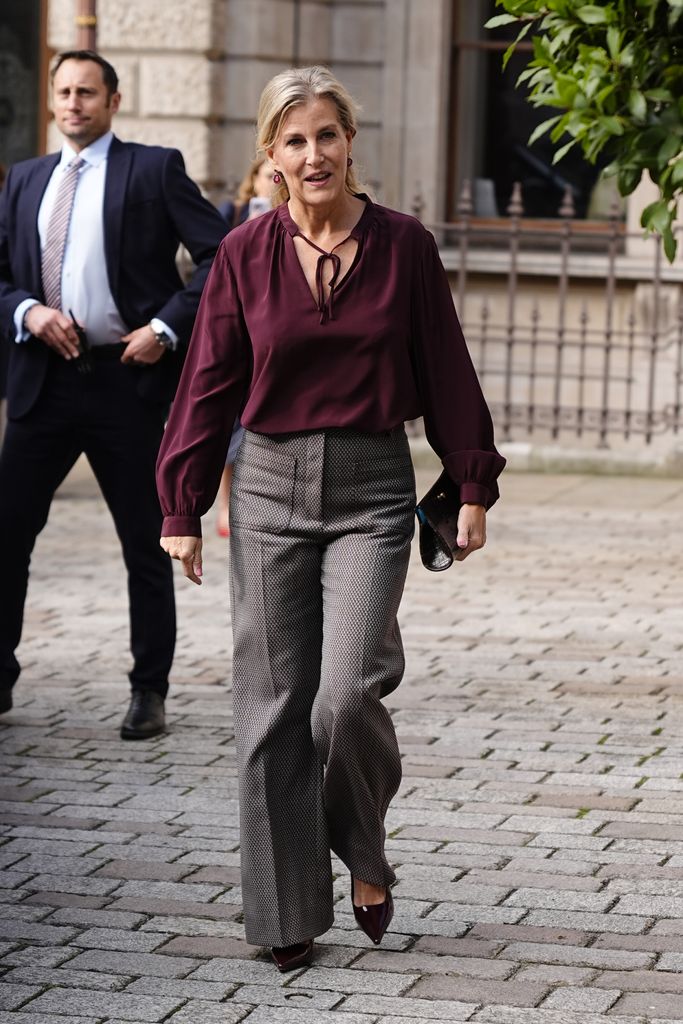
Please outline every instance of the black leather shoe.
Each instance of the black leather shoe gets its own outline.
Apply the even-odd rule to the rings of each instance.
[[[278,948],[274,946],[271,950],[271,955],[273,960],[280,972],[284,973],[303,966],[307,966],[311,963],[314,945],[314,940],[311,939],[305,942],[286,947]]]
[[[164,732],[165,728],[165,720],[164,699],[154,691],[142,689],[133,692],[128,710],[121,727],[120,734],[122,739],[131,740],[139,740],[151,738]]]
[[[354,881],[352,875],[351,882],[351,895],[355,919],[361,928],[374,944],[379,945],[393,917],[394,911],[393,897],[390,888],[386,887],[386,894],[384,903],[357,907],[353,901],[354,895]]]
[[[11,710],[13,706],[12,691],[10,687],[0,687],[0,714],[3,714]]]

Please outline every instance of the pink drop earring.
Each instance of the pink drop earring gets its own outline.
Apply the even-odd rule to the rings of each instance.
[[[275,185],[279,185],[282,181],[282,177],[279,171],[274,171],[272,180]]]
[[[353,162],[353,160],[351,156],[348,156],[347,159],[347,167],[348,167],[352,166]]]

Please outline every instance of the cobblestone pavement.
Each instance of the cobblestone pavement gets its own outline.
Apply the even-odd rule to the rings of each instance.
[[[440,576],[425,572],[414,555],[401,619],[409,663],[406,679],[389,700],[402,745],[406,778],[389,814],[389,857],[397,867],[396,917],[381,949],[372,948],[352,919],[346,872],[338,864],[336,924],[320,941],[314,967],[280,977],[262,950],[245,945],[240,917],[237,805],[229,691],[230,667],[225,542],[208,534],[205,584],[200,590],[179,579],[180,634],[167,736],[145,744],[123,744],[116,733],[126,701],[127,631],[123,570],[109,517],[87,478],[72,480],[63,491],[36,552],[16,709],[0,721],[0,921],[0,1024],[80,1024],[169,1021],[175,1024],[397,1024],[468,1020],[481,1024],[640,1024],[683,1019],[683,757],[682,740],[683,483],[677,481],[506,475],[503,500],[491,515],[488,550]]]

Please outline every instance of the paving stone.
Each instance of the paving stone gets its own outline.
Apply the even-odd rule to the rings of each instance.
[[[234,919],[241,915],[241,905],[233,905],[232,920],[221,919],[215,920],[182,916],[172,917],[162,916],[153,918],[144,924],[141,930],[145,932],[159,932],[167,936],[171,934],[182,933],[185,937],[198,936],[225,937],[241,939],[244,932],[243,925]]]
[[[0,980],[0,1009],[5,1010],[13,1010],[19,1007],[41,991],[41,986],[32,984],[23,984],[7,982]]]
[[[657,970],[664,971],[670,971],[683,972],[683,948],[680,952],[668,953],[664,953],[660,958],[656,966]]]
[[[338,1011],[333,1012],[284,1007],[259,1006],[255,1008],[248,1016],[249,1024],[375,1024],[378,1015],[370,1013]]]
[[[70,1014],[78,1016],[88,1014],[110,1019],[115,1017],[121,1020],[136,1022],[160,1022],[182,1003],[182,999],[140,995],[129,995],[125,993],[115,992],[100,993],[86,990],[70,989],[66,990],[52,989],[31,1002],[31,1011],[47,1014],[60,1014],[67,1010]]]
[[[472,938],[474,928],[467,937],[456,939],[439,936],[420,936],[412,947],[413,951],[440,955],[450,955],[460,957],[471,957],[491,960],[504,945],[504,940]],[[380,955],[384,955],[387,951],[383,950]],[[490,926],[474,926],[477,928]]]
[[[143,923],[146,919],[144,915],[138,914],[77,907],[66,907],[52,911],[47,923],[53,924],[78,925],[85,927],[89,926],[116,929],[132,929]]]
[[[232,920],[236,912],[235,904],[207,903],[201,903],[188,900],[180,900],[149,898],[134,899],[130,898],[112,900],[107,909],[118,912],[137,911],[144,914],[159,917],[176,917],[205,918],[209,920]]]
[[[97,949],[82,952],[68,963],[68,969],[75,971],[94,971],[114,973],[133,977],[164,978],[185,978],[201,961],[183,957],[167,957],[156,954],[133,952],[122,952]]]
[[[489,1007],[481,1010],[470,1019],[477,1024],[658,1024],[649,1018],[617,1015],[614,1009],[605,1014],[580,1011],[544,1009],[522,1009],[511,1007]]]
[[[173,956],[209,958],[219,957],[248,959],[258,957],[261,948],[247,945],[244,941],[232,938],[199,937],[177,937],[158,947],[157,952]]]
[[[620,989],[610,990],[597,989],[589,987],[579,988],[567,986],[560,988],[549,994],[542,1004],[542,1009],[567,1010],[578,1012],[604,1013],[614,1005],[621,994]]]
[[[195,884],[191,885],[182,883],[159,881],[128,881],[118,888],[117,897],[124,899],[129,898],[134,899],[138,898],[146,899],[153,898],[178,901],[207,902],[213,899],[223,891],[223,886],[203,884]]]
[[[474,1004],[495,1004],[524,1006],[528,1007],[537,1005],[550,990],[547,984],[476,979],[459,976],[455,977],[443,975],[428,975],[421,978],[410,991],[410,997],[441,1000],[455,999]]]
[[[126,989],[126,994],[138,994],[162,997],[211,1001],[222,1001],[234,992],[237,986],[228,984],[185,979],[150,977],[146,976],[139,978],[128,985]]]
[[[201,964],[186,977],[191,980],[202,980],[231,983],[242,983],[252,985],[290,984],[293,975],[274,975],[272,960],[252,960],[216,958]],[[315,967],[319,964],[324,948],[316,946],[315,961]]]
[[[360,973],[356,970],[331,969],[311,967],[289,985],[291,989],[301,988],[315,990],[333,991],[339,993],[365,993],[391,996],[400,995],[420,980],[418,974],[403,973],[399,974],[380,971],[365,970]]]
[[[285,988],[274,986],[243,986],[236,991],[232,998],[232,1003],[241,1003],[250,1005],[295,1008],[301,1008],[305,1010],[316,1009],[324,1011],[333,1009],[344,1002],[344,996],[341,992],[321,991],[302,988]]]
[[[683,975],[659,971],[636,971],[619,971],[607,972],[598,976],[593,983],[597,987],[611,988],[626,991],[673,993],[683,994]]]
[[[19,949],[9,950],[1,954],[3,966],[27,967],[32,966],[49,968],[56,967],[72,958],[77,951],[70,947],[58,947],[54,948],[29,946]]]
[[[32,877],[29,884],[31,889],[39,893],[43,891],[51,893],[69,893],[74,895],[93,896],[107,896],[119,887],[119,882],[91,877],[62,876],[51,874]]]
[[[72,893],[40,891],[26,898],[26,903],[59,908],[71,908],[87,910],[96,910],[106,905],[107,901],[105,897],[89,896],[77,893]]]
[[[505,979],[516,969],[517,964],[511,961],[470,956],[434,955],[416,952],[394,953],[386,951],[369,952],[354,962],[354,973],[358,970],[385,972],[393,971],[402,972],[409,972],[419,975],[445,974],[494,979]]]
[[[164,942],[166,936],[138,931],[129,931],[113,928],[96,928],[88,930],[70,940],[77,946],[96,949],[135,952],[149,952]]]
[[[47,1014],[28,1012],[14,1011],[10,1013],[0,1012],[0,1024],[56,1024],[55,1018],[53,1013]],[[66,1015],[60,1014],[58,1020],[59,1024],[100,1024],[101,1018]]]
[[[592,947],[582,947],[545,944],[524,943],[520,942],[506,946],[503,954],[506,959],[528,962],[596,967],[608,970],[621,968],[625,971],[646,968],[652,960],[647,953],[627,952],[597,949]]]
[[[455,1000],[405,997],[401,998],[365,994],[351,996],[343,1003],[344,1012],[356,1012],[382,1016],[396,1015],[401,1017],[412,1016],[420,1018],[457,1021],[468,1020],[476,1008],[476,1003],[468,1003]]]
[[[558,927],[564,922],[568,927],[580,928],[585,931],[604,932],[613,932],[619,934],[639,934],[645,932],[652,923],[652,918],[631,916],[616,913],[604,914],[583,912],[532,910],[525,918],[525,922],[531,925]]]
[[[633,1015],[643,1015],[645,1022],[652,1022],[655,1017],[664,1020],[681,1021],[681,1000],[679,995],[671,994],[645,993],[639,992],[624,994],[613,1008],[613,1012],[620,1015],[626,1020],[633,1020]]]
[[[550,891],[534,888],[519,888],[505,900],[505,906],[553,909],[563,909],[579,911],[607,911],[615,902],[615,897],[607,892],[601,893],[592,892]]]
[[[231,1003],[218,1003],[199,1000],[190,1000],[168,1018],[170,1024],[236,1024],[245,1019],[250,1012],[250,1007]]]
[[[550,985],[557,985],[576,986],[586,984],[596,977],[598,971],[594,969],[546,964],[538,964],[523,968],[515,974],[514,980],[519,983],[528,981],[534,983],[544,983]]]
[[[124,988],[131,978],[119,975],[72,970],[68,966],[57,969],[50,969],[42,967],[21,967],[9,972],[2,980],[51,988],[57,986],[90,989],[105,991],[116,991]]]
[[[33,943],[51,945],[60,945],[72,940],[78,935],[78,929],[67,927],[51,926],[40,923],[36,924],[26,922],[5,920],[0,919],[0,936],[7,938],[25,940]]]
[[[131,880],[152,880],[157,882],[168,881],[176,881],[188,875],[191,869],[187,866],[147,861],[140,859],[133,859],[129,860],[113,860],[103,866],[95,873],[97,877],[101,877]]]

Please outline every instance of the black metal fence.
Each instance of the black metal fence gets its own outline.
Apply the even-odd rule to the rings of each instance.
[[[514,188],[506,218],[475,218],[469,186],[466,182],[455,222],[431,225],[451,277],[456,305],[496,423],[499,438],[518,441],[538,434],[547,439],[586,438],[606,447],[612,438],[651,440],[658,434],[675,433],[681,428],[683,369],[683,259],[672,267],[664,259],[659,238],[643,239],[642,232],[628,234],[616,203],[606,221],[575,220],[571,191],[567,190],[556,220],[525,220],[519,185]]]

